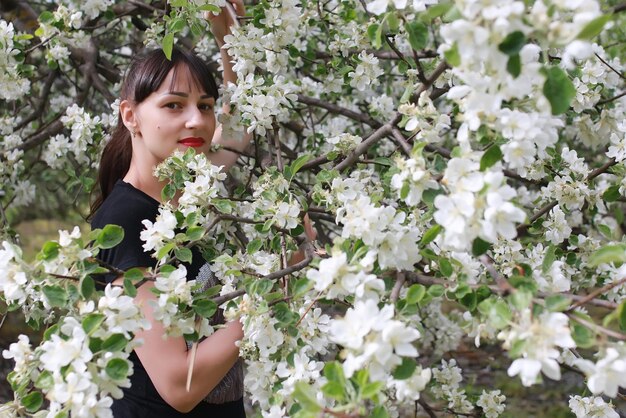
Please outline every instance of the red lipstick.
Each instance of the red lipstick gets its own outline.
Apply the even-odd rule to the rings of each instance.
[[[186,137],[188,138],[184,138],[179,141],[178,142],[186,146],[191,147],[199,147],[205,144],[205,140],[199,137]]]

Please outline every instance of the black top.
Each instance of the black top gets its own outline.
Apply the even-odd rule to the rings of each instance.
[[[140,233],[145,228],[141,221],[145,219],[155,222],[158,212],[159,202],[126,182],[118,180],[111,193],[105,200],[94,216],[91,223],[92,229],[101,228],[108,224],[120,225],[124,230],[124,239],[116,247],[98,252],[98,258],[107,263],[121,270],[127,270],[134,267],[155,267],[156,260],[143,250],[143,242],[140,238]],[[193,410],[186,414],[180,413],[167,404],[158,393],[134,350],[129,357],[134,367],[134,374],[130,377],[131,387],[123,389],[124,397],[113,402],[112,410],[115,418],[193,417],[212,418],[245,418],[242,399],[221,404],[213,404],[202,401]],[[193,259],[191,265],[186,265],[189,278],[195,278],[204,262],[199,252],[192,249]],[[115,279],[115,274],[109,274],[104,277],[108,283]]]

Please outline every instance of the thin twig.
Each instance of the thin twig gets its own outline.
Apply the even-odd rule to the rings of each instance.
[[[605,334],[609,336],[619,340],[626,341],[626,335],[606,328],[596,324],[583,319],[572,313],[567,313],[568,317],[577,322],[589,328]]]
[[[590,293],[582,299],[578,301],[568,308],[567,312],[571,311],[578,307],[583,305],[610,290],[625,283],[626,283],[626,278],[622,278],[621,280],[606,285]]]

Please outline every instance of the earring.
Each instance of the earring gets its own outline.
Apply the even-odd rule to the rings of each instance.
[[[130,134],[131,132],[131,137],[135,138],[134,137],[136,136],[136,132],[137,133],[135,129],[131,129]]]

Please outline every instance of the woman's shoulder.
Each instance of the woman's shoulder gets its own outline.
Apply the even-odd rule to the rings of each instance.
[[[158,212],[159,203],[151,197],[122,180],[118,180],[109,196],[107,197],[94,215],[91,224],[92,228],[101,228],[108,224],[124,225],[140,223],[144,219],[154,220]]]

